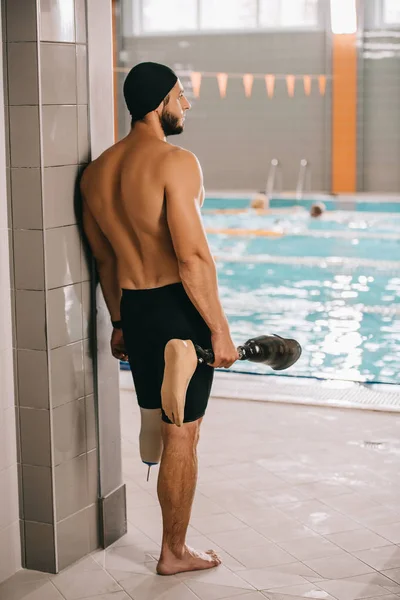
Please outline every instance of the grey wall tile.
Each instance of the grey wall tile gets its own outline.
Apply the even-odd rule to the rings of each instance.
[[[96,448],[98,444],[97,443],[96,418],[95,402],[94,395],[92,394],[85,397],[86,417],[86,440],[87,448],[86,448],[88,452]]]
[[[75,283],[81,282],[81,256],[80,237],[76,225],[70,226],[46,230],[45,234],[46,278],[46,285],[48,289],[56,288]]]
[[[105,496],[122,485],[122,469],[121,446],[121,439],[110,442],[100,435],[100,459],[101,481],[101,495]],[[100,415],[100,420],[102,419],[101,412]]]
[[[7,40],[10,42],[20,42],[35,41],[37,38],[37,23],[36,0],[6,0],[7,20]]]
[[[86,0],[75,0],[75,9],[76,31],[76,40],[77,44],[85,44],[87,40],[86,21]]]
[[[88,86],[87,79],[88,75],[87,70],[87,47],[84,45],[76,45],[77,81],[77,104],[88,104]]]
[[[83,339],[82,332],[82,284],[77,284],[47,291],[48,305],[48,328],[49,348],[54,348],[66,345]]]
[[[57,465],[70,460],[78,456],[86,451],[86,412],[85,399],[81,398],[70,402],[54,409],[53,414],[53,435],[54,457],[54,464]]]
[[[92,258],[88,249],[86,246],[84,241],[82,239],[81,248],[81,278],[82,282],[90,281],[91,277],[91,272],[92,266],[91,264]]]
[[[17,229],[41,229],[43,225],[42,206],[42,199],[41,176],[39,168],[15,168],[11,170],[12,195],[13,217],[13,226]]]
[[[6,42],[6,35],[3,31],[2,42],[2,51],[3,81],[4,103],[5,107],[9,104],[8,89],[8,49],[8,45]],[[2,29],[5,30],[5,15],[3,12],[2,21]]]
[[[60,227],[76,223],[76,218],[74,204],[74,196],[75,184],[77,176],[77,166],[63,166],[59,167],[48,167],[43,170],[44,208],[44,220],[46,228]]]
[[[38,51],[36,42],[27,42],[23,43],[20,42],[8,44],[8,66],[9,80],[8,84],[9,94],[9,105],[37,105],[39,100],[38,79],[38,58],[37,53]]]
[[[8,468],[17,463],[17,446],[15,437],[16,425],[15,408],[11,407],[3,410],[3,422],[0,426],[0,470]]]
[[[83,346],[83,342],[78,342],[66,346],[62,346],[51,351],[50,356],[50,367],[52,407],[55,408],[73,400],[83,397],[85,393],[84,379]]]
[[[12,211],[12,207],[11,184],[11,169],[6,167],[6,182],[7,204],[7,227],[11,230],[13,226],[12,224],[13,220]]]
[[[34,106],[15,106],[9,108],[10,114],[10,133],[11,155],[11,167],[40,167],[39,134],[39,114],[38,107]]]
[[[81,510],[89,505],[88,498],[87,471],[87,456],[85,454],[66,462],[62,463],[55,468],[55,487],[56,509],[57,521],[62,520]]]
[[[18,381],[19,405],[25,407],[44,409],[49,408],[49,383],[47,357],[47,351],[22,350],[18,350]]]
[[[93,361],[93,354],[91,344],[91,340],[85,339],[83,343],[84,345],[84,379],[85,395],[93,394],[94,388],[94,384]]]
[[[35,466],[51,467],[50,423],[50,416],[49,411],[27,408],[20,408],[21,445],[22,455],[22,463]]]
[[[99,515],[98,504],[96,503],[84,510],[86,514],[86,518],[89,524],[89,552],[92,552],[99,548],[100,544],[99,527]]]
[[[92,313],[91,304],[91,285],[89,281],[85,281],[82,285],[82,309],[83,331],[83,339],[89,338],[91,334],[90,330],[91,322],[94,317]]]
[[[16,464],[13,465],[0,471],[0,488],[1,492],[0,505],[0,530],[19,520],[19,506],[15,501],[18,491],[18,473]]]
[[[53,525],[42,523],[25,521],[25,546],[26,568],[41,571],[52,573],[56,573],[55,540],[54,529]]]
[[[92,504],[97,503],[99,496],[99,470],[98,451],[94,450],[87,453],[87,470],[88,478],[87,482],[88,486],[88,504]]]
[[[28,291],[16,290],[16,312],[17,334],[17,340],[18,348],[22,349],[41,350],[46,350],[46,330],[45,307],[45,296],[44,292],[34,291]]]
[[[19,526],[19,521],[0,531],[0,581],[7,579],[20,569],[21,563],[21,548]]]
[[[17,290],[44,290],[44,273],[43,238],[43,232],[35,230],[14,230],[14,255],[15,285]]]
[[[84,510],[62,521],[57,524],[57,542],[59,566],[60,570],[66,567],[89,553],[89,542],[90,534],[87,510]]]
[[[117,540],[121,538],[127,531],[126,489],[125,485],[121,485],[118,489],[114,490],[107,496],[101,499],[101,507],[100,511],[102,523],[101,526],[103,533],[103,541],[104,547],[108,547]]]
[[[52,485],[51,469],[47,467],[39,467],[27,465],[22,465],[22,471],[23,489],[21,492],[23,496],[24,510],[24,516],[26,520],[52,524],[53,522],[53,508]]]
[[[48,43],[40,43],[41,61],[41,80],[42,104],[77,104],[76,59],[75,45]]]
[[[87,164],[90,160],[90,144],[89,139],[88,116],[88,107],[85,105],[80,105],[77,107],[78,113],[78,146],[79,164]]]
[[[43,158],[45,167],[54,166],[69,165],[78,163],[78,139],[77,116],[77,110],[76,106],[63,106],[50,105],[48,106],[43,106],[42,112],[43,116]]]
[[[4,106],[5,132],[5,144],[6,164],[6,168],[9,169],[11,165],[11,153],[10,130],[10,111],[9,106]]]
[[[74,0],[39,0],[40,12],[40,39],[43,41],[66,42],[75,42],[75,27]]]

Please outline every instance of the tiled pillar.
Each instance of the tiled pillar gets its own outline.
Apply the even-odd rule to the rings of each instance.
[[[2,26],[2,43],[0,47],[0,200],[0,582],[9,577],[21,568],[21,560],[18,503],[18,470],[17,465],[13,363],[12,317],[11,306],[9,256],[9,230],[7,196],[7,184],[10,179],[9,157],[8,144],[6,147],[6,122],[5,115],[3,98],[7,91],[5,86],[6,80],[6,51],[3,14],[1,14]]]
[[[92,286],[80,236],[75,207],[77,198],[75,190],[78,173],[89,160],[88,90],[86,0],[6,0],[11,170],[11,190],[15,292],[15,312],[20,451],[20,512],[24,546],[23,557],[26,568],[57,572],[99,546],[101,540],[105,538],[99,517],[102,508],[98,453],[103,454],[101,438],[97,435],[96,400],[102,388],[93,373],[99,372],[90,347],[96,348],[91,324]],[[118,378],[113,378],[114,389],[110,389],[111,407],[118,413]],[[116,449],[115,460],[110,459],[106,468],[121,473]],[[115,489],[124,498],[122,482],[114,477]]]

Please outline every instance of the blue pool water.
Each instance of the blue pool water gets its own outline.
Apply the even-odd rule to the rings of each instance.
[[[363,203],[360,211],[337,211],[320,220],[310,219],[307,213],[258,215],[251,211],[239,214],[213,214],[209,209],[222,208],[221,201],[212,199],[205,202],[204,219],[206,230],[247,229],[249,233],[238,235],[227,233],[208,233],[208,239],[217,264],[221,298],[228,317],[235,343],[239,344],[256,335],[274,333],[298,339],[303,348],[303,355],[296,365],[284,373],[288,375],[343,379],[365,382],[400,383],[400,204],[390,203],[391,212],[366,211]],[[258,373],[272,373],[268,368],[247,362],[237,362],[232,370]],[[251,230],[264,230],[279,233],[279,237],[264,237],[251,234]],[[239,208],[237,201],[227,201],[227,208]]]

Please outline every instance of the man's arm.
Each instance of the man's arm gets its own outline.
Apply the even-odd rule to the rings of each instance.
[[[166,198],[167,220],[178,262],[180,276],[184,287],[191,300],[207,324],[212,333],[220,333],[229,331],[228,323],[219,298],[217,276],[215,264],[209,248],[200,213],[200,205],[203,188],[203,182],[201,168],[195,156],[186,150],[173,150],[165,161],[166,186],[165,190]]]
[[[112,321],[120,321],[120,304],[121,292],[118,280],[117,271],[117,260],[111,245],[101,230],[93,216],[88,206],[86,200],[83,203],[83,222],[84,230],[96,262],[96,264],[102,290]]]

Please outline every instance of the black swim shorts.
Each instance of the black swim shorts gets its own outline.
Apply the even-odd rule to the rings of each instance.
[[[181,282],[158,288],[136,290],[122,289],[121,316],[125,346],[129,359],[139,406],[148,409],[161,408],[161,389],[164,372],[164,348],[170,339],[188,339],[204,348],[211,348],[211,334],[207,325],[187,295]],[[192,422],[204,416],[211,390],[214,369],[204,364],[199,364],[188,386],[184,416],[184,422]],[[172,423],[162,411],[162,417],[165,422]]]

